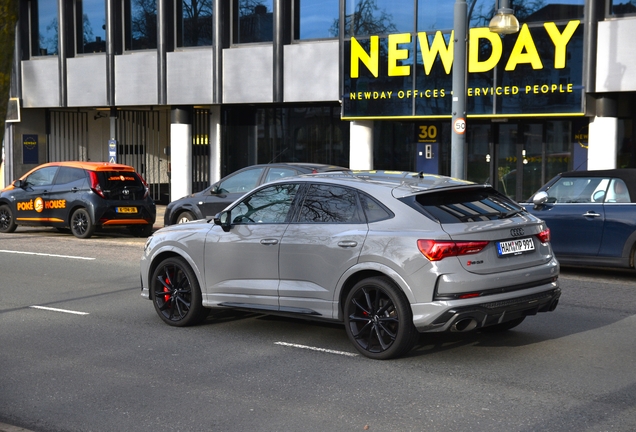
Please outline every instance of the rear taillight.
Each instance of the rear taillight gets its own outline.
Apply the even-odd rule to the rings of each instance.
[[[145,190],[145,192],[143,198],[143,199],[147,198],[149,194],[149,189],[148,185],[145,180],[140,174],[139,177],[144,186]]]
[[[103,198],[106,198],[99,183],[96,172],[92,171],[89,171],[89,173],[91,184],[91,189],[96,193]]]
[[[543,230],[543,231],[536,235],[539,240],[543,243],[548,243],[550,240],[550,230],[551,229],[547,228]]]
[[[420,251],[425,257],[431,261],[438,261],[447,257],[474,254],[483,250],[488,243],[488,241],[471,241],[459,242],[449,241],[427,240],[420,239],[418,242],[418,247]]]

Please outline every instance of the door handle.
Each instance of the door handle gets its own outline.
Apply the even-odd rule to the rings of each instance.
[[[275,245],[279,242],[278,241],[277,239],[264,239],[260,240],[260,243],[264,245]]]
[[[589,211],[584,214],[581,216],[588,217],[600,217],[601,215],[592,211]]]
[[[348,248],[356,247],[357,246],[357,242],[355,241],[341,241],[337,243],[339,247]]]

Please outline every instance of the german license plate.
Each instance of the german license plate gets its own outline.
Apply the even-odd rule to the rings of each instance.
[[[523,239],[518,239],[506,241],[499,242],[497,243],[498,253],[499,256],[512,255],[517,255],[534,250],[535,249],[534,244],[532,238],[525,238]]]
[[[116,212],[121,213],[137,213],[138,211],[136,207],[117,207],[116,210]]]

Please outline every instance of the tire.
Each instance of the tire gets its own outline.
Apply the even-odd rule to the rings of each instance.
[[[149,285],[151,296],[156,312],[164,322],[172,326],[182,327],[196,325],[206,318],[209,311],[202,306],[202,297],[199,284],[191,268],[183,258],[177,257],[171,257],[162,261],[153,272]]]
[[[8,205],[0,205],[0,233],[11,233],[15,231],[17,227],[12,211]]]
[[[344,307],[344,318],[346,331],[350,340],[358,351],[369,358],[382,360],[398,357],[410,351],[417,341],[419,335],[412,321],[412,311],[408,301],[403,293],[388,279],[384,277],[372,277],[361,281],[356,284],[348,295]]]
[[[93,223],[87,210],[83,208],[79,208],[73,212],[70,222],[70,227],[72,234],[76,237],[81,239],[85,239],[90,238],[93,234],[95,230],[95,224]]]
[[[194,215],[190,212],[188,211],[184,211],[177,216],[176,223],[179,224],[189,222],[195,220],[195,219]]]
[[[495,333],[507,331],[521,324],[525,320],[525,316],[523,317],[517,318],[509,321],[494,325],[481,328],[481,331],[487,333]]]
[[[153,226],[150,224],[146,225],[144,225],[134,226],[129,228],[129,232],[133,235],[137,237],[147,237],[151,235],[153,231]]]

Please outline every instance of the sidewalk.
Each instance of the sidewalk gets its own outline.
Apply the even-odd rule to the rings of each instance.
[[[166,206],[167,205],[156,205],[156,219],[153,227],[156,231],[164,226],[164,217]],[[2,432],[1,429],[0,432]]]

